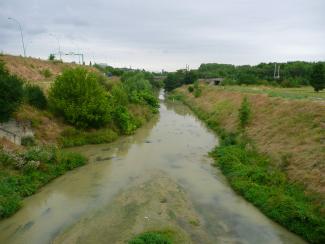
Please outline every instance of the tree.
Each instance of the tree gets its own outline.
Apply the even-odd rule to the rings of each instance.
[[[325,73],[324,64],[320,63],[318,63],[314,65],[311,75],[310,82],[311,85],[314,89],[317,92],[325,88]]]
[[[80,128],[99,127],[104,125],[111,120],[111,112],[112,110],[108,99],[108,95],[103,86],[98,82],[98,75],[83,68],[78,67],[78,68],[65,70],[61,75],[57,77],[49,93],[49,105],[54,112],[64,117],[66,121]]]
[[[52,61],[55,60],[55,55],[54,54],[50,54],[48,60]]]
[[[15,112],[18,108],[22,100],[23,96],[23,85],[22,87],[23,82],[17,76],[9,74],[9,73],[6,69],[3,62],[0,62],[0,122],[8,121],[13,112]]]

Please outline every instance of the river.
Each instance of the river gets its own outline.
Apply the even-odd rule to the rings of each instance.
[[[256,208],[234,192],[218,169],[211,166],[212,161],[207,154],[218,142],[218,138],[183,105],[175,102],[166,102],[162,100],[159,114],[132,136],[124,137],[113,143],[100,145],[89,145],[70,149],[86,155],[89,159],[89,164],[63,175],[44,187],[36,194],[24,200],[24,207],[10,218],[0,222],[0,243],[29,243],[33,244],[54,243],[123,243],[139,232],[154,229],[171,229],[179,233],[181,242],[192,243],[305,243],[302,239],[267,218]]]

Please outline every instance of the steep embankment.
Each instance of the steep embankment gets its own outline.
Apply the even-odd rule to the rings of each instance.
[[[238,127],[238,111],[244,97],[247,96],[251,105],[252,116],[251,120],[246,129],[247,134],[255,143],[259,151],[268,154],[273,159],[272,163],[284,170],[293,181],[299,182],[305,185],[307,189],[325,195],[325,170],[324,166],[325,154],[325,103],[302,100],[290,100],[278,98],[273,98],[260,94],[248,94],[240,92],[230,92],[214,87],[210,87],[202,86],[202,96],[195,98],[192,94],[188,92],[186,86],[177,90],[186,96],[187,101],[213,116],[220,126],[229,132],[234,132]]]
[[[276,98],[261,94],[253,94],[229,91],[222,88],[201,85],[201,96],[196,97],[188,91],[188,87],[184,86],[176,90],[174,98],[178,98],[187,104],[212,128],[222,136],[222,146],[212,153],[217,164],[228,178],[231,185],[246,198],[256,205],[267,215],[291,230],[301,235],[311,242],[320,243],[323,239],[325,224],[324,218],[325,174],[324,162],[325,156],[325,103],[306,100],[292,100],[281,98]],[[251,113],[251,118],[244,131],[239,128],[239,111],[244,97],[248,97]]]
[[[81,65],[70,63],[64,63],[57,60],[53,61],[43,60],[35,58],[30,57],[26,58],[20,56],[6,55],[1,55],[0,60],[4,61],[6,67],[11,74],[14,74],[26,81],[30,83],[38,85],[45,90],[48,90],[52,81],[53,81],[55,77],[59,75],[64,69],[69,68],[75,68]],[[93,71],[97,71],[95,68],[87,66],[82,66]]]

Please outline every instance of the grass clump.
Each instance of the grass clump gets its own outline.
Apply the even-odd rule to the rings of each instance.
[[[0,218],[1,219],[8,217],[15,213],[22,205],[22,199],[33,194],[41,187],[53,179],[68,171],[85,164],[86,160],[84,157],[78,154],[69,152],[63,152],[56,148],[46,148],[34,147],[22,153],[17,153],[7,152],[2,149],[0,149]]]
[[[239,117],[240,127],[243,128],[248,124],[251,117],[251,110],[249,101],[248,100],[245,96],[242,102],[241,106],[239,110]]]
[[[172,244],[172,237],[171,233],[162,231],[152,231],[148,232],[145,232],[135,237],[127,243],[132,244]]]
[[[41,70],[40,72],[45,78],[49,78],[53,75],[51,71],[50,70],[46,68],[46,69]]]
[[[60,142],[63,147],[82,146],[80,145],[90,144],[94,144],[109,143],[117,139],[118,135],[118,133],[111,129],[107,128],[100,129],[91,131],[81,130],[79,130],[74,128],[70,128],[65,130],[61,133],[61,137]]]

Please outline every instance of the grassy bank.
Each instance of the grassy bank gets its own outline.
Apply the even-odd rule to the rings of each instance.
[[[303,185],[288,173],[294,162],[289,155],[290,151],[282,157],[281,163],[272,157],[277,151],[261,151],[259,137],[254,137],[252,131],[259,130],[258,125],[263,121],[253,122],[265,118],[263,113],[270,113],[266,108],[261,107],[261,99],[251,97],[261,95],[252,95],[248,97],[251,107],[252,114],[250,122],[245,129],[240,128],[238,111],[244,94],[235,94],[228,91],[213,91],[208,87],[201,87],[202,95],[196,98],[185,87],[181,87],[169,98],[181,100],[186,104],[212,129],[219,135],[221,142],[220,146],[215,148],[211,154],[215,160],[216,165],[220,168],[233,188],[256,206],[266,215],[290,230],[300,235],[310,242],[315,243],[323,243],[325,235],[325,224],[324,207],[322,201],[321,187],[316,188],[312,180]],[[286,106],[291,107],[287,100],[274,100],[263,96],[264,100],[268,98],[270,103],[282,103],[281,109]],[[274,139],[268,137],[270,147]],[[273,133],[289,133],[281,130]],[[273,114],[268,114],[274,120]],[[320,162],[323,159],[318,154]],[[275,139],[279,135],[273,134]],[[255,109],[257,105],[261,110]],[[260,104],[255,104],[258,100]],[[306,185],[310,187],[306,190]],[[264,124],[268,122],[263,120]],[[310,189],[314,187],[314,191]]]
[[[8,217],[18,211],[22,204],[22,199],[35,193],[40,188],[53,179],[63,174],[68,171],[85,164],[87,160],[82,156],[76,153],[66,152],[62,151],[56,148],[35,147],[20,153],[7,152],[0,148],[0,219]]]

